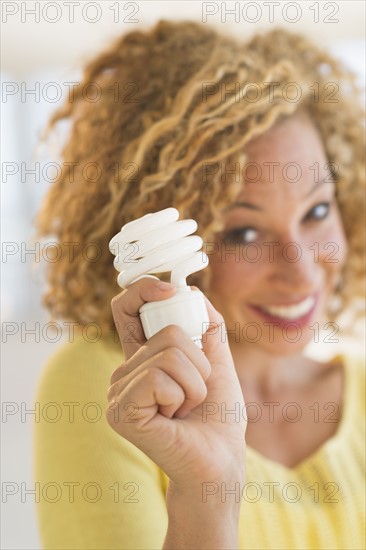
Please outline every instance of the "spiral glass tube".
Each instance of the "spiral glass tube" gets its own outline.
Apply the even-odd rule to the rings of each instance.
[[[203,242],[200,236],[190,234],[197,230],[197,222],[191,219],[178,221],[179,213],[177,209],[171,207],[154,213],[148,214],[123,226],[120,232],[111,239],[109,246],[111,253],[115,255],[114,266],[119,273],[117,281],[121,288],[127,288],[130,284],[143,276],[156,273],[171,272],[171,282],[179,288],[186,287],[186,277],[208,266],[208,256],[201,250]]]

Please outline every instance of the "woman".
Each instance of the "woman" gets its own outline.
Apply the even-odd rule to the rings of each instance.
[[[50,189],[37,220],[38,236],[57,235],[59,246],[66,252],[73,242],[73,257],[65,253],[48,269],[49,288],[44,300],[54,317],[72,321],[74,336],[51,357],[38,388],[37,398],[44,412],[51,403],[57,403],[58,419],[51,421],[45,413],[35,427],[35,479],[40,482],[39,522],[44,548],[211,548],[342,549],[361,548],[364,540],[364,368],[361,360],[341,352],[326,362],[305,352],[309,343],[347,331],[341,314],[348,311],[350,326],[354,324],[363,290],[363,244],[359,231],[362,222],[363,156],[363,114],[352,75],[342,65],[301,36],[278,30],[258,35],[243,45],[202,24],[160,21],[152,30],[129,32],[87,65],[74,101],[66,104],[50,121],[50,128],[65,117],[72,122],[71,133],[63,151],[64,166],[74,163],[72,180],[68,168]],[[210,260],[207,268],[187,278],[194,290],[203,292],[212,324],[203,337],[203,353],[178,326],[170,325],[146,342],[137,313],[143,303],[173,296],[175,289],[144,277],[120,293],[108,243],[126,222],[170,206],[178,207],[181,219],[195,218]],[[82,89],[93,81],[103,92],[98,103],[83,102]],[[94,163],[95,173],[85,177],[87,163]]]

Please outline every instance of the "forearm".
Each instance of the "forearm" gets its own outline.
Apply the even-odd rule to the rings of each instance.
[[[223,495],[219,489],[216,494],[210,494],[206,499],[201,487],[194,491],[179,491],[170,486],[167,493],[168,529],[162,550],[198,549],[233,550],[238,549],[238,528],[241,499],[236,498],[234,494]],[[216,486],[222,488],[219,482]]]

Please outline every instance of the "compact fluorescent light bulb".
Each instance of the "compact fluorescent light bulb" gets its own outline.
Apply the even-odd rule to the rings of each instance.
[[[159,279],[151,273],[171,272],[171,281],[177,288],[175,295],[169,299],[145,303],[139,311],[141,321],[147,340],[167,325],[173,324],[181,326],[200,348],[202,348],[202,336],[208,328],[209,318],[203,295],[198,291],[192,291],[185,281],[187,276],[208,266],[208,256],[201,250],[203,242],[200,236],[190,234],[197,230],[197,222],[191,219],[178,221],[179,213],[176,208],[167,208],[158,212],[148,214],[123,226],[120,232],[111,239],[109,246],[111,253],[115,255],[114,266],[119,273],[117,281],[121,288],[125,288],[142,277],[151,277]]]

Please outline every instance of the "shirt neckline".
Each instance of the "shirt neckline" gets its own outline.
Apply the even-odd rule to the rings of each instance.
[[[352,387],[352,376],[351,372],[352,368],[348,363],[347,357],[341,353],[337,353],[329,362],[334,363],[341,362],[343,370],[343,377],[344,383],[341,407],[341,417],[338,423],[336,432],[324,442],[307,457],[294,466],[290,467],[283,464],[264,455],[247,444],[246,449],[248,454],[252,454],[256,461],[261,461],[288,474],[296,474],[305,469],[323,456],[325,452],[342,438],[348,424],[348,418],[351,413],[352,403],[351,399]]]

